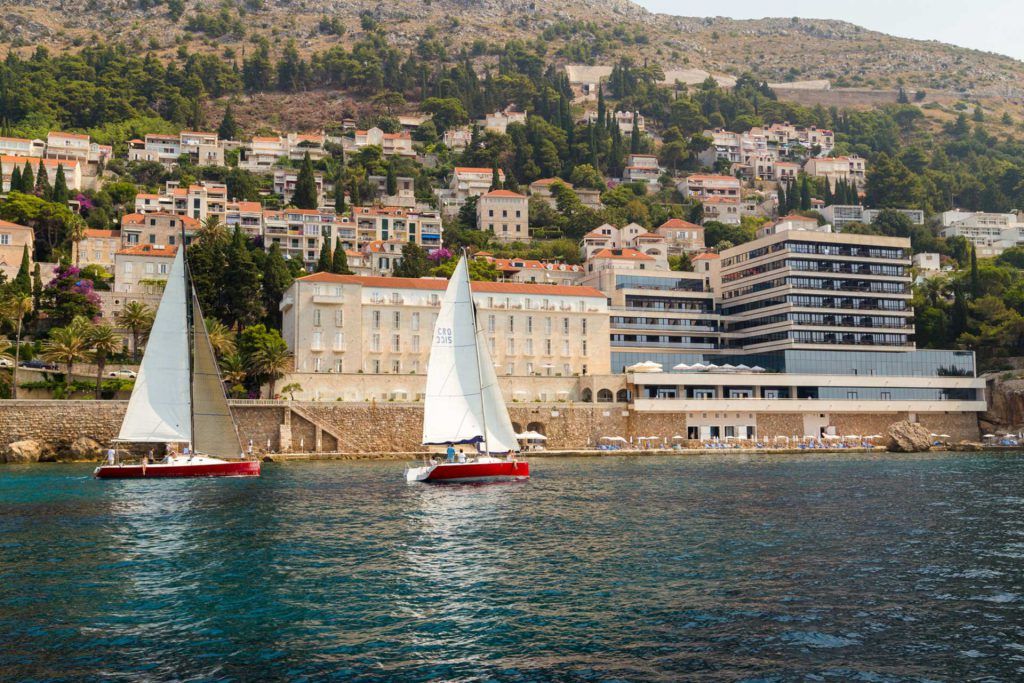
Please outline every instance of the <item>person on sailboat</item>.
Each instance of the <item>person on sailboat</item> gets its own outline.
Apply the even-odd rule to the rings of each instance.
[[[452,443],[449,443],[446,450],[447,460],[449,462],[455,462],[455,456],[456,452],[454,447]]]
[[[467,462],[466,461],[466,456],[464,450],[465,449],[460,448],[458,452],[458,462],[463,463]]]

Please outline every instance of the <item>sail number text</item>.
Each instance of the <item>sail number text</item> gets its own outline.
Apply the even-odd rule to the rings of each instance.
[[[435,338],[434,343],[441,345],[453,345],[453,337],[452,328],[448,327],[440,327],[435,329]]]

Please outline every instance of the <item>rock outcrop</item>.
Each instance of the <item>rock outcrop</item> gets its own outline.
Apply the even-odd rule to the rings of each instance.
[[[102,446],[94,439],[84,436],[80,436],[73,441],[67,451],[67,457],[61,459],[86,460],[96,460],[100,458],[102,454]]]
[[[39,442],[31,439],[24,439],[26,440],[17,441],[10,443],[0,451],[0,461],[8,463],[27,463],[38,462],[44,453],[44,448]]]
[[[920,424],[904,421],[891,424],[887,431],[887,437],[886,448],[891,452],[911,453],[929,451],[931,446],[932,439],[928,430]]]

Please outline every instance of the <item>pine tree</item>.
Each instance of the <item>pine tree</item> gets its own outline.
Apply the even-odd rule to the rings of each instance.
[[[232,106],[229,102],[226,108],[221,122],[218,128],[218,135],[221,140],[237,140],[240,135],[240,128],[234,116]]]
[[[402,253],[402,259],[398,266],[394,267],[393,274],[396,277],[419,278],[428,275],[433,264],[432,264],[425,249],[413,243],[403,244]]]
[[[315,272],[331,272],[332,262],[329,239],[324,238],[321,248],[317,263],[315,267]]]
[[[386,195],[390,197],[397,195],[398,191],[397,182],[397,175],[394,162],[388,163],[386,178]]]
[[[21,264],[17,274],[11,284],[13,291],[19,292],[25,295],[31,294],[31,261],[28,247],[26,244],[23,249],[23,254]]]
[[[14,192],[18,192],[22,191],[21,176],[21,168],[15,165],[12,171],[10,179],[9,191]]]
[[[26,160],[21,175],[21,191],[26,194],[33,194],[35,187],[35,181],[32,169],[29,161]]]
[[[495,162],[492,167],[492,177],[490,189],[492,191],[502,189],[502,184],[501,184],[499,171],[497,163]]]
[[[347,256],[344,245],[340,240],[336,240],[330,271],[335,274],[344,275],[349,275],[353,274],[348,265],[347,260]]]
[[[297,178],[295,189],[292,198],[291,202],[295,207],[303,209],[314,209],[318,208],[318,195],[312,162],[308,150],[304,156]]]
[[[227,262],[224,270],[221,289],[228,313],[224,322],[239,329],[254,324],[261,318],[263,313],[260,274],[250,252],[247,238],[240,226],[236,226],[227,253]]]
[[[51,199],[54,203],[66,204],[70,197],[64,171],[63,164],[59,164],[55,176]]]

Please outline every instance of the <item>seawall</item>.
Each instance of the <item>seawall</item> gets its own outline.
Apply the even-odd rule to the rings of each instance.
[[[421,452],[422,404],[382,402],[345,403],[341,402],[232,401],[232,408],[244,445],[252,441],[254,452],[289,452],[371,454]],[[510,404],[509,411],[517,431],[534,430],[546,435],[549,450],[591,449],[604,435],[634,439],[653,436],[671,442],[674,436],[686,436],[688,424],[694,425],[717,416],[694,411],[675,413],[637,413],[626,404],[604,403]],[[59,453],[81,435],[105,445],[117,435],[128,401],[56,400],[0,401],[0,451],[12,442],[31,438]],[[912,418],[934,433],[948,434],[950,442],[975,441],[980,437],[974,413],[919,414],[888,413],[884,414],[835,414],[821,417],[840,434],[884,434],[891,423]],[[759,440],[805,435],[804,415],[789,413],[751,413],[749,422],[756,425]]]

